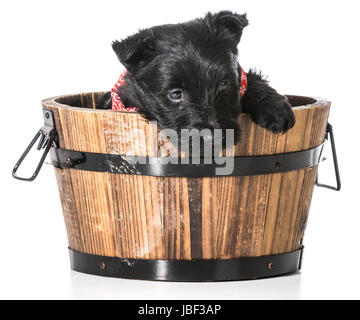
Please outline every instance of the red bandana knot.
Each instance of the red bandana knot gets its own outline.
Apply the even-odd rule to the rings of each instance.
[[[247,76],[245,71],[239,66],[240,71],[241,75],[240,88],[240,98],[242,98],[245,93],[247,89]]]
[[[135,106],[133,107],[125,107],[119,96],[118,91],[121,86],[125,84],[125,77],[127,70],[125,69],[121,74],[118,80],[111,90],[112,104],[112,110],[116,111],[135,112],[137,111]],[[239,65],[240,75],[241,73],[240,88],[240,98],[244,95],[247,89],[247,78],[246,73]]]

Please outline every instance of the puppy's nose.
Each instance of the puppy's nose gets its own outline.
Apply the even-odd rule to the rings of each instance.
[[[209,113],[208,118],[208,124],[210,125],[210,129],[219,129],[220,127],[219,123],[217,122],[216,113],[217,112],[213,111]]]
[[[213,121],[209,121],[210,129],[219,129],[221,128],[219,123],[215,120],[211,120]]]

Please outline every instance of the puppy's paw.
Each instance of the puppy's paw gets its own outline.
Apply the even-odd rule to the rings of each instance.
[[[275,133],[285,133],[294,126],[295,122],[295,117],[290,105],[285,97],[280,96],[276,99],[271,99],[262,103],[252,115],[253,121],[262,127],[271,131]]]

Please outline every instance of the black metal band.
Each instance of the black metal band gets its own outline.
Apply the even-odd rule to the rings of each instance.
[[[213,281],[244,280],[277,276],[296,272],[300,270],[303,247],[295,251],[280,254],[255,257],[244,257],[229,259],[210,259],[188,260],[157,260],[135,259],[121,258],[102,256],[82,253],[69,248],[71,267],[73,270],[89,274],[111,277],[145,280],[182,281]]]
[[[73,151],[59,148],[52,148],[51,153],[51,158],[52,164],[59,168],[63,169],[68,168],[91,171],[116,173],[121,174],[133,174],[153,176],[188,177],[236,176],[244,176],[277,173],[302,169],[314,166],[318,164],[323,144],[314,148],[302,151],[264,156],[255,156],[229,157],[217,158],[210,160],[210,164],[204,163],[204,159],[200,164],[193,164],[189,158],[189,163],[183,163],[183,159],[152,157],[130,156]],[[233,162],[233,172],[219,171],[218,169],[223,168],[227,165],[231,166]]]

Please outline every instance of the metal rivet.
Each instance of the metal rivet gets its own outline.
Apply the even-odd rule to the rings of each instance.
[[[71,158],[69,157],[67,157],[65,161],[66,164],[70,164],[71,162]]]
[[[100,265],[100,269],[104,270],[106,267],[106,265],[103,261]]]
[[[270,262],[268,264],[268,269],[272,269],[273,268],[273,264],[274,263]]]
[[[47,111],[45,114],[45,116],[48,120],[50,116],[50,115]]]
[[[277,168],[281,168],[282,164],[279,160],[278,162],[275,163],[275,167]]]

